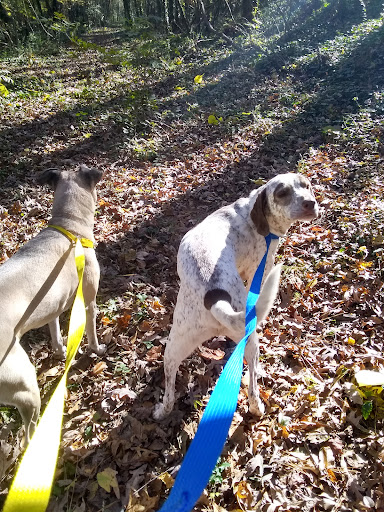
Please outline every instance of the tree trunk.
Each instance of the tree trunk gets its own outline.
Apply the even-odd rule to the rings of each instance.
[[[111,13],[111,0],[103,0],[102,5],[101,3],[103,15],[104,16],[104,20],[108,22],[109,19],[110,21]]]
[[[54,18],[54,13],[59,11],[59,7],[58,0],[45,0],[47,11],[49,17]]]
[[[130,0],[123,0],[124,14],[124,15],[128,22],[133,20],[132,19],[131,2]]]
[[[253,20],[253,5],[252,0],[242,0],[241,5],[241,9],[242,17],[246,19],[247,21],[252,22]]]
[[[34,3],[40,15],[43,16],[43,12],[40,0],[34,0]]]
[[[205,7],[203,0],[199,0],[200,7],[204,23],[210,32],[216,32],[209,19],[206,12]]]
[[[181,0],[175,0],[175,11],[178,12],[181,21],[181,25],[184,26],[188,34],[190,31],[190,26],[187,20],[184,9],[180,1]]]

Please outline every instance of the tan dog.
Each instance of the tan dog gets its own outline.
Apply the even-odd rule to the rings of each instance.
[[[58,316],[72,306],[78,283],[78,276],[75,263],[74,244],[66,235],[54,228],[48,227],[31,240],[0,267],[0,403],[17,407],[25,424],[27,444],[35,428],[40,410],[41,400],[34,367],[19,342],[25,332],[49,324],[53,349],[56,356],[65,357],[65,348],[62,342]],[[39,179],[41,184],[50,184],[55,190],[52,216],[50,224],[60,226],[74,235],[93,241],[94,214],[96,199],[95,185],[102,178],[102,172],[82,165],[77,172],[50,170],[43,172]],[[83,291],[87,309],[86,318],[86,332],[89,345],[95,353],[102,354],[106,348],[98,344],[95,321],[96,317],[96,297],[99,281],[99,266],[93,248],[85,248],[85,265]]]

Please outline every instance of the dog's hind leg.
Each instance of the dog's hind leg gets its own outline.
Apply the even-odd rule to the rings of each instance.
[[[24,446],[26,447],[30,440],[36,428],[40,410],[40,400],[39,402],[39,406],[37,406],[37,402],[34,398],[31,402],[31,396],[30,392],[25,396],[20,398],[20,402],[17,406],[21,416],[25,425],[25,439]]]
[[[96,327],[96,320],[97,312],[96,297],[99,284],[100,272],[98,263],[94,251],[86,252],[86,264],[84,272],[83,285],[83,290],[86,307],[86,332],[88,343],[88,348],[98,355],[104,354],[106,350],[106,345],[100,344],[99,345]]]
[[[163,402],[156,405],[154,409],[153,416],[155,420],[161,420],[171,413],[174,406],[175,398],[175,384],[177,371],[183,359],[189,355],[187,352],[183,353],[183,350],[177,350],[178,346],[177,341],[175,344],[175,339],[171,328],[171,331],[165,348],[163,366],[164,364],[165,388]],[[182,349],[183,343],[179,343]]]
[[[1,365],[0,386],[0,402],[17,407],[25,425],[25,445],[28,443],[35,429],[39,415],[41,402],[39,389],[37,383],[35,369],[23,348],[20,346],[17,340],[13,346],[8,355]]]
[[[163,402],[156,405],[153,414],[154,419],[161,420],[171,413],[175,402],[175,387],[176,375],[181,362],[189,356],[199,345],[216,334],[204,328],[199,328],[191,318],[188,322],[185,318],[185,325],[178,325],[174,321],[166,346],[164,356],[165,389]]]
[[[58,316],[56,319],[48,323],[49,328],[51,337],[51,342],[54,356],[59,359],[65,359],[66,353],[66,349],[63,343],[60,327],[59,318]]]

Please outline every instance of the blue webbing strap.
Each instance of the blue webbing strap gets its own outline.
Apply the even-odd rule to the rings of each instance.
[[[163,505],[159,512],[190,512],[206,486],[224,446],[237,404],[242,375],[244,352],[249,335],[256,329],[257,320],[255,308],[259,295],[268,252],[271,240],[280,238],[271,233],[265,237],[267,249],[265,254],[257,269],[248,294],[246,306],[245,336],[239,343],[226,364],[218,380],[209,400],[194,438],[191,443],[178,473],[173,487],[167,500]]]

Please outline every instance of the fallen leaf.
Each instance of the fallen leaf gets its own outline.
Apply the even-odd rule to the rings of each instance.
[[[150,349],[146,354],[146,360],[152,362],[160,360],[162,356],[162,348],[159,344],[159,346],[155,346]]]
[[[123,387],[125,388],[120,388],[114,389],[111,393],[111,398],[117,400],[127,400],[125,399],[133,400],[137,398],[137,394],[131,389],[128,387]]]
[[[171,488],[172,487],[174,483],[174,478],[167,472],[163,472],[165,473],[160,474],[158,478],[165,484],[167,489]]]
[[[104,372],[104,370],[108,367],[107,363],[103,361],[99,361],[92,369],[92,374],[95,375],[99,375]]]
[[[100,486],[109,493],[111,492],[111,489],[113,489],[117,498],[121,497],[118,484],[116,477],[117,471],[109,467],[104,470],[96,474],[97,481]]]
[[[199,348],[199,352],[200,356],[206,360],[219,360],[223,359],[225,355],[224,351],[218,348],[216,349],[212,349],[207,347],[203,345]]]

